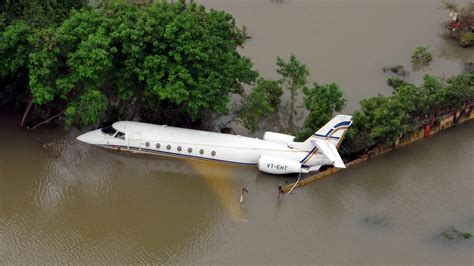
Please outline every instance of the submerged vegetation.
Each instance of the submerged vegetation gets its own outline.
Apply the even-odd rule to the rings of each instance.
[[[429,65],[429,64],[432,60],[432,56],[428,49],[430,48],[428,47],[417,47],[414,51],[411,56],[411,62],[414,68],[417,69],[425,67]]]
[[[253,90],[248,95],[244,95],[242,99],[234,108],[234,116],[232,120],[227,123],[228,124],[234,120],[240,120],[244,126],[252,132],[254,132],[261,127],[262,120],[266,119],[270,115],[277,113],[279,104],[281,103],[280,97],[283,95],[283,91],[278,81],[268,80],[259,77]]]
[[[82,5],[82,1],[35,1],[1,3],[0,46],[0,108],[23,113],[21,124],[35,125],[42,121],[62,121],[66,127],[96,125],[112,121],[137,119],[148,122],[190,127],[200,127],[212,117],[231,114],[231,121],[238,121],[252,132],[269,128],[296,135],[299,140],[305,139],[337,113],[344,109],[346,102],[342,89],[336,83],[322,84],[313,82],[308,85],[309,69],[292,54],[287,61],[277,57],[276,72],[280,77],[275,80],[259,77],[248,58],[241,56],[237,50],[248,39],[244,28],[238,28],[232,16],[224,11],[207,10],[201,5],[183,1],[171,2],[163,1],[150,5],[138,6],[118,3],[93,7]],[[353,113],[353,126],[349,129],[341,150],[345,158],[363,154],[376,145],[389,144],[424,125],[432,123],[441,113],[461,109],[474,102],[474,74],[468,73],[444,80],[426,74],[421,85],[411,84],[399,78],[407,74],[402,65],[384,69],[399,75],[388,79],[388,84],[394,89],[391,96],[378,95],[361,101],[361,108]],[[413,64],[426,65],[433,59],[427,48],[418,46],[412,57]],[[307,115],[299,128],[299,113],[304,106]],[[232,95],[238,95],[241,99],[229,110]],[[297,106],[298,93],[303,93],[303,106]],[[286,92],[290,95],[288,102],[280,99]]]
[[[346,135],[347,140],[342,143],[341,154],[347,158],[365,154],[369,150],[378,145],[388,145],[428,124],[433,124],[439,116],[445,113],[464,109],[474,103],[474,73],[465,73],[444,80],[430,75],[425,75],[421,85],[411,84],[397,77],[390,77],[387,84],[393,88],[393,92],[391,96],[378,95],[361,101],[361,108],[353,113],[353,123]],[[346,101],[343,93],[339,86],[333,83],[321,85],[314,82],[312,86],[304,86],[304,104],[309,113],[305,118],[302,129],[288,132],[296,135],[298,140],[303,140],[307,138],[318,129],[344,108]]]
[[[441,232],[441,236],[442,238],[447,240],[464,239],[469,239],[473,236],[472,235],[471,233],[458,231],[455,227],[451,226],[449,228]]]
[[[403,65],[389,65],[391,66],[386,66],[382,69],[384,73],[392,73],[399,76],[404,77],[408,75],[409,73],[409,72],[405,70]]]
[[[363,154],[369,149],[377,145],[392,144],[398,139],[428,124],[432,124],[442,113],[457,111],[469,106],[474,102],[474,74],[466,73],[443,80],[430,75],[425,75],[423,83],[419,86],[398,80],[392,80],[393,94],[389,97],[380,95],[362,100],[361,109],[353,113],[353,125],[348,131],[346,141],[341,145],[343,155]]]
[[[450,12],[451,19],[443,23],[442,25],[446,32],[445,35],[454,39],[458,40],[460,45],[464,47],[471,47],[474,43],[474,4],[472,1],[464,6],[460,8],[454,1],[443,0],[444,8]]]
[[[361,101],[361,108],[353,113],[353,123],[346,135],[347,140],[342,143],[341,154],[346,158],[362,155],[372,148],[378,145],[392,145],[399,139],[427,125],[432,125],[438,117],[447,112],[452,112],[465,109],[474,103],[474,73],[465,73],[444,80],[430,75],[425,75],[421,85],[412,84],[398,77],[389,77],[387,83],[394,89],[391,96],[378,95]],[[280,131],[296,135],[299,141],[305,140],[328,121],[337,113],[342,111],[346,102],[341,88],[335,83],[320,85],[314,81],[312,86],[307,86],[307,80],[298,81],[303,84],[304,104],[308,113],[300,130],[290,131],[280,127]],[[263,120],[268,119],[269,115],[265,114],[258,119]],[[277,87],[281,83],[275,82],[273,86]],[[254,124],[263,124],[257,119]],[[257,114],[256,107],[253,113]],[[299,63],[296,65],[305,66]]]

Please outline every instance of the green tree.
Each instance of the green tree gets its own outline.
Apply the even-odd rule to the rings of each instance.
[[[361,103],[361,109],[353,114],[353,124],[347,135],[347,139],[343,144],[343,153],[348,154],[363,151],[377,144],[393,143],[400,135],[408,132],[409,127],[407,123],[408,115],[405,104],[399,97],[385,97],[379,94],[378,96],[362,100]]]
[[[25,117],[31,107],[32,99],[28,88],[29,62],[29,55],[38,45],[42,32],[56,26],[66,18],[72,8],[80,8],[85,1],[75,0],[64,0],[60,1],[52,0],[8,0],[0,2],[0,108],[4,108],[18,110],[27,106],[25,113]],[[41,110],[37,110],[37,114],[46,113]]]
[[[346,103],[343,92],[337,84],[333,83],[321,85],[321,86],[314,82],[312,87],[304,89],[304,104],[309,113],[304,122],[303,129],[302,131],[297,133],[297,139],[302,140],[306,139],[318,129],[328,122],[333,116],[335,112],[340,112],[345,107]]]
[[[72,8],[81,8],[87,4],[87,0],[4,0],[0,2],[0,11],[3,22],[6,25],[10,25],[16,21],[21,20],[32,26],[44,27],[48,25],[60,23],[63,20],[68,16],[69,12]]]
[[[446,82],[447,83],[445,87],[441,89],[436,91],[435,95],[433,96],[434,100],[437,104],[436,109],[438,111],[449,109],[458,109],[463,107],[468,104],[471,104],[474,100],[474,74],[470,73],[467,73],[460,75],[449,78]]]
[[[13,75],[22,69],[26,67],[29,53],[30,53],[33,46],[38,40],[33,29],[25,22],[21,21],[13,24],[0,33],[0,54],[1,58],[0,63],[0,78],[3,78],[9,75]]]
[[[198,120],[208,112],[224,114],[228,111],[229,96],[233,93],[243,94],[243,84],[251,84],[257,76],[249,59],[240,55],[237,51],[237,47],[242,46],[246,38],[245,32],[237,27],[232,16],[222,11],[206,11],[204,7],[193,2],[187,3],[183,1],[172,3],[164,1],[150,6],[144,7],[122,4],[115,4],[99,8],[84,8],[80,10],[72,10],[69,17],[58,26],[37,30],[37,40],[28,55],[28,81],[35,106],[44,110],[65,110],[65,119],[69,125],[83,125],[92,124],[105,115],[119,119],[129,119],[133,116],[140,116],[143,120],[178,125]],[[81,112],[86,104],[90,105],[91,112]],[[105,105],[104,98],[109,104]]]
[[[288,127],[287,132],[294,132],[294,117],[297,113],[295,106],[296,97],[300,91],[302,91],[306,85],[309,74],[308,69],[306,65],[300,63],[298,59],[292,54],[291,55],[289,60],[290,61],[286,62],[278,56],[277,61],[277,72],[281,77],[280,81],[285,90],[288,90],[290,93],[289,110],[288,121]]]
[[[244,96],[239,105],[236,109],[235,112],[245,127],[251,131],[252,133],[261,128],[262,123],[267,122],[275,115],[278,110],[278,106],[280,105],[280,97],[282,96],[283,92],[278,81],[268,80],[261,78],[257,81],[256,85],[250,94]]]
[[[397,77],[389,77],[387,80],[387,84],[395,90],[400,87],[404,85],[409,85],[409,83],[404,80]]]

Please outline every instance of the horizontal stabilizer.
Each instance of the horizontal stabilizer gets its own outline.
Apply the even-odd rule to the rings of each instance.
[[[316,140],[315,143],[318,148],[325,156],[329,158],[335,167],[340,168],[345,168],[345,166],[342,159],[339,154],[336,147],[331,143],[327,141],[323,140]]]

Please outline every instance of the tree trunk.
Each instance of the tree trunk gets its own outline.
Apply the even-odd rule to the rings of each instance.
[[[152,117],[152,122],[155,123],[156,121],[156,115],[157,117],[159,110],[160,112],[161,104],[161,100],[159,100],[154,113]]]
[[[21,120],[20,127],[23,127],[28,114],[32,106],[33,102],[33,98],[31,96],[27,106],[23,116]]]
[[[292,134],[294,130],[294,125],[293,116],[295,111],[294,108],[295,101],[296,95],[293,93],[291,93],[290,104],[289,119],[288,124],[287,133]]]

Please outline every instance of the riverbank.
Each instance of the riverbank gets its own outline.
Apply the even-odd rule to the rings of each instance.
[[[372,149],[362,156],[346,163],[346,168],[365,162],[371,159],[389,152],[394,151],[399,148],[423,139],[426,139],[442,131],[457,125],[470,121],[474,119],[474,103],[467,108],[443,115],[433,121],[433,123],[424,127],[420,128],[406,136],[402,136],[396,140],[393,145],[379,145]],[[309,176],[296,183],[291,183],[281,187],[281,192],[286,193],[297,187],[303,187],[320,179],[334,174],[345,169],[337,168],[329,168],[314,175]]]

